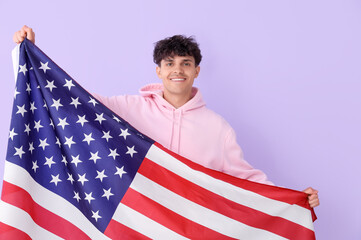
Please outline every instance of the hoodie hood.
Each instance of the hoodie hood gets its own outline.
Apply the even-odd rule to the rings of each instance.
[[[192,98],[186,103],[182,106],[177,109],[169,103],[163,98],[163,84],[157,83],[153,83],[155,84],[149,84],[141,88],[139,92],[140,92],[141,96],[153,98],[153,100],[157,102],[157,104],[162,106],[170,110],[179,110],[183,112],[185,112],[199,108],[205,106],[205,103],[200,92],[197,87],[192,87]]]
[[[176,108],[173,106],[163,98],[163,84],[149,84],[140,89],[140,94],[145,98],[150,98],[163,112],[167,112],[171,120],[171,124],[167,132],[169,132],[169,138],[167,141],[167,148],[179,154],[180,152],[180,146],[182,131],[183,119],[185,115],[189,115],[187,113],[205,106],[205,102],[203,100],[200,92],[197,88],[193,87],[192,90],[192,98],[182,106],[178,108]]]

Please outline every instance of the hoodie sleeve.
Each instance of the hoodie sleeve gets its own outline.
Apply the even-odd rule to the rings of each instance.
[[[228,174],[241,178],[249,180],[256,182],[270,185],[274,185],[273,183],[267,180],[266,174],[259,170],[254,168],[243,158],[243,154],[242,150],[238,144],[236,140],[236,136],[234,131],[231,127],[224,141],[223,158],[223,171]]]
[[[126,119],[127,118],[126,113],[127,115],[128,104],[127,102],[126,95],[115,96],[109,97],[105,97],[98,94],[93,94],[95,93],[91,94],[99,101],[111,110],[117,114],[122,118]]]

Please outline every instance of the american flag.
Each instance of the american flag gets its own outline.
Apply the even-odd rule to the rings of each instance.
[[[263,239],[315,239],[313,227],[313,210],[309,207],[306,194],[293,190],[251,182],[208,169],[171,152],[138,131],[129,124],[99,102],[78,84],[39,49],[26,39],[20,46],[19,64],[16,70],[17,78],[6,160],[2,194],[0,204],[0,239]]]

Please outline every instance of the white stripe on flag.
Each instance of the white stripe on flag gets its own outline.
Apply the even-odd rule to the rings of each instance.
[[[113,219],[118,222],[152,239],[162,239],[166,240],[170,239],[174,240],[183,239],[188,239],[169,229],[147,217],[136,211],[121,203],[120,203],[117,208],[114,214]]]
[[[5,162],[4,180],[17,186],[23,189],[29,193],[35,202],[51,212],[67,220],[77,227],[81,230],[92,239],[109,239],[94,226],[77,208],[63,198],[52,192],[43,187],[35,181],[27,171],[21,167],[17,165],[7,161]]]
[[[286,239],[265,230],[252,227],[235,220],[216,212],[202,206],[182,197],[152,181],[140,174],[137,174],[134,179],[130,187],[135,190],[167,208],[186,218],[215,231],[230,237],[246,239]]]
[[[12,51],[12,57],[13,65],[14,75],[15,83],[16,83],[19,70],[19,62],[20,48],[20,44],[18,44]]]
[[[28,213],[27,213],[21,209],[0,200],[0,222],[4,222],[3,223],[18,229],[26,233],[33,239],[45,239],[53,240],[63,239],[42,228],[35,223]]]
[[[237,203],[257,210],[268,214],[272,216],[278,216],[296,223],[309,229],[314,230],[313,227],[311,215],[308,210],[297,205],[293,205],[268,198],[253,192],[238,187],[214,178],[204,173],[196,171],[179,161],[175,158],[154,145],[152,145],[145,157],[180,176],[208,190],[233,201]],[[310,216],[308,219],[303,216]],[[283,210],[287,208],[286,212]]]

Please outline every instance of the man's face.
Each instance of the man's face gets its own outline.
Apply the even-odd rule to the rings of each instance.
[[[164,96],[166,100],[171,97],[184,98],[188,101],[191,97],[192,88],[194,80],[198,75],[200,70],[200,66],[195,66],[195,62],[194,57],[190,56],[181,56],[175,55],[162,60],[160,66],[157,66],[156,71],[159,78],[162,79],[164,88]]]

